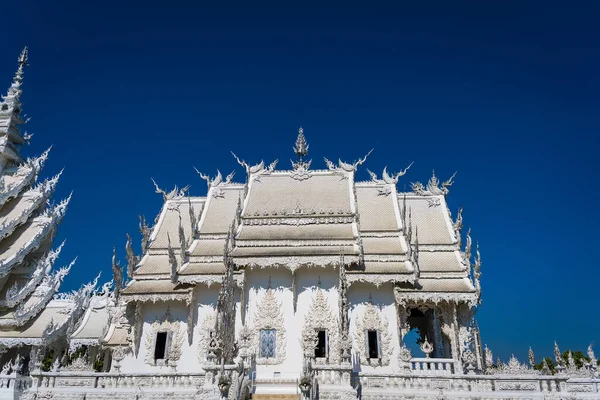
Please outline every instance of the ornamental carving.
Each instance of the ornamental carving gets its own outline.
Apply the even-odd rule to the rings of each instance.
[[[312,160],[310,160],[307,162],[300,161],[296,162],[292,162],[293,169],[290,174],[291,178],[296,180],[301,181],[308,179],[312,176],[310,171],[310,167]]]
[[[338,317],[332,313],[322,289],[318,288],[313,298],[308,311],[305,317],[303,329],[303,337],[313,337],[313,341],[303,341],[303,347],[308,346],[308,343],[316,343],[316,336],[318,331],[326,331],[329,347],[327,355],[328,362],[339,364],[341,351],[340,349],[339,330]],[[311,349],[303,348],[306,354],[312,353],[314,357],[314,347]]]
[[[375,365],[388,366],[390,362],[390,355],[392,351],[391,344],[391,335],[388,329],[389,323],[387,317],[380,312],[372,303],[366,305],[363,316],[356,321],[356,328],[354,334],[354,348],[358,349],[360,357],[361,363],[371,365]],[[367,340],[366,332],[370,330],[374,330],[378,332],[379,340],[378,338],[379,352],[382,358],[376,359],[372,359],[368,357]]]
[[[524,374],[538,374],[538,371],[534,370],[530,368],[526,365],[519,362],[517,358],[513,354],[506,365],[503,363],[499,365],[497,369],[498,373],[503,374],[519,375]]]
[[[446,181],[440,184],[439,180],[436,176],[434,171],[431,177],[428,182],[426,186],[419,182],[411,183],[411,189],[415,194],[423,196],[432,195],[447,195],[449,192],[449,187],[454,183],[454,179],[456,172]]]
[[[251,268],[260,267],[260,268],[271,267],[281,267],[286,268],[293,273],[296,270],[301,267],[324,267],[332,265],[336,265],[339,261],[339,256],[321,256],[301,257],[292,256],[290,257],[262,257],[258,258],[250,257],[235,257],[235,261],[237,265],[245,265]],[[355,256],[345,256],[348,263],[359,262],[359,257]]]
[[[198,356],[198,360],[202,363],[207,362],[207,354],[210,338],[210,333],[215,330],[216,320],[216,311],[211,307],[204,317],[201,324],[199,324],[199,333]]]
[[[155,320],[149,328],[145,336],[145,342],[146,352],[145,363],[152,365],[167,365],[175,367],[181,356],[185,333],[185,327],[183,327],[180,321],[174,321],[168,308],[163,317]],[[157,332],[168,332],[167,347],[164,359],[155,360],[153,356],[156,344]]]
[[[261,330],[276,330],[276,346],[275,357],[264,358],[260,357],[260,351],[257,355],[256,360],[257,364],[273,365],[280,364],[286,359],[286,334],[283,319],[283,315],[280,304],[276,297],[273,289],[269,287],[262,299],[258,302],[256,310],[252,329],[254,330],[253,349],[259,349],[260,335]]]
[[[472,308],[478,305],[479,300],[476,293],[455,293],[433,292],[408,292],[395,289],[394,295],[395,294],[396,303],[400,306],[405,307],[410,304],[427,303],[431,303],[435,305],[442,303],[463,303]]]

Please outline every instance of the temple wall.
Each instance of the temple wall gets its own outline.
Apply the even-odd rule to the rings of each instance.
[[[257,377],[271,378],[277,375],[284,377],[300,376],[303,363],[303,353],[301,343],[301,335],[305,320],[320,282],[320,286],[335,319],[339,317],[338,304],[338,272],[336,268],[300,268],[295,274],[297,295],[296,312],[294,310],[291,272],[283,268],[252,269],[247,271],[245,290],[247,308],[245,318],[247,324],[252,327],[256,325],[256,310],[258,305],[264,298],[270,277],[275,296],[279,302],[285,330],[285,346],[286,356],[282,363],[273,365],[257,365]],[[378,288],[372,285],[361,283],[353,283],[348,292],[350,319],[350,331],[354,342],[353,365],[355,371],[385,373],[397,372],[398,368],[398,331],[392,284],[383,285]],[[219,285],[206,286],[201,284],[196,288],[195,299],[196,310],[193,322],[193,341],[191,346],[188,342],[187,329],[188,309],[184,302],[167,302],[145,303],[142,309],[143,329],[137,358],[129,353],[121,364],[121,372],[168,372],[170,367],[150,365],[146,361],[147,353],[155,350],[147,348],[147,339],[156,318],[163,319],[168,307],[173,319],[179,321],[185,331],[181,357],[177,364],[177,371],[182,372],[201,372],[203,362],[201,354],[206,342],[206,329],[213,323],[207,322],[214,313],[218,295]],[[389,353],[389,364],[385,366],[366,365],[360,362],[357,343],[356,325],[358,320],[362,320],[370,300],[378,311],[379,315],[386,318],[389,341],[387,347],[381,350]],[[242,325],[240,297],[241,292],[237,291],[236,330],[240,329]]]
[[[292,275],[289,270],[282,268],[270,268],[266,269],[253,269],[247,273],[248,303],[247,320],[251,326],[255,323],[255,315],[257,304],[263,299],[271,276],[271,285],[280,304],[283,313],[286,341],[286,357],[282,364],[274,365],[257,365],[257,377],[273,377],[275,373],[279,373],[282,377],[295,375],[299,376],[303,362],[303,354],[301,344],[301,334],[305,315],[309,308],[320,277],[321,287],[325,293],[332,311],[337,312],[337,271],[330,268],[302,268],[296,272],[297,310],[294,314],[292,283]]]
[[[171,369],[166,366],[154,366],[145,362],[148,351],[152,352],[155,349],[147,349],[146,342],[147,336],[152,329],[152,325],[156,318],[162,319],[169,307],[172,318],[180,323],[185,330],[181,357],[177,364],[177,372],[198,372],[202,370],[198,356],[204,321],[213,311],[216,305],[218,290],[218,285],[213,285],[209,288],[200,284],[196,289],[196,312],[194,317],[192,343],[189,345],[187,331],[188,308],[184,302],[168,302],[144,303],[142,310],[143,326],[138,355],[128,354],[122,362],[121,367],[121,372],[165,372]]]
[[[393,286],[390,284],[384,284],[378,287],[370,284],[357,282],[352,284],[348,291],[348,296],[350,315],[350,332],[353,339],[353,368],[355,372],[368,372],[387,373],[396,372],[398,367],[399,336],[395,302],[393,292]],[[389,356],[389,366],[371,366],[360,362],[360,358],[358,352],[357,321],[363,318],[371,297],[372,304],[379,310],[379,315],[387,319],[388,329],[388,333],[390,336],[389,346],[385,350]]]

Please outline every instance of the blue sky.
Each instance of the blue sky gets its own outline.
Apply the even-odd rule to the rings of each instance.
[[[30,46],[30,65],[25,76],[24,111],[33,118],[26,128],[35,135],[25,154],[34,155],[55,144],[45,171],[49,176],[66,167],[56,197],[75,193],[57,240],[68,239],[59,263],[66,264],[77,254],[79,259],[63,287],[72,290],[101,270],[108,280],[113,245],[124,259],[125,233],[137,233],[137,214],[152,220],[163,203],[154,192],[150,176],[166,189],[191,184],[192,195],[205,195],[206,185],[194,172],[193,166],[207,173],[238,171],[238,179],[244,174],[230,154],[230,150],[249,161],[280,159],[286,166],[299,125],[304,126],[314,167],[323,167],[322,156],[352,160],[375,148],[366,166],[373,171],[397,170],[415,162],[398,187],[429,179],[432,168],[443,179],[459,171],[448,198],[453,214],[463,206],[465,226],[472,228],[474,240],[481,242],[483,301],[478,317],[484,341],[504,359],[513,352],[524,359],[530,344],[539,356],[551,354],[555,338],[563,348],[583,349],[592,341],[600,351],[598,292],[600,273],[596,251],[599,220],[598,153],[600,73],[599,3],[580,1],[568,8],[554,2],[429,2],[425,5],[382,3],[365,8],[345,2],[344,7],[276,4],[219,8],[207,3],[156,2],[108,2],[100,3],[25,1],[2,4],[4,20],[0,27],[0,78],[8,88],[22,46]],[[366,169],[357,177],[367,179]]]

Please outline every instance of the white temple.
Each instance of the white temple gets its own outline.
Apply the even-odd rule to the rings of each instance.
[[[45,205],[58,178],[34,183],[46,156],[24,162],[17,149],[29,139],[18,130],[24,53],[15,80],[2,104],[0,131],[3,135],[0,273],[2,277],[0,340],[9,367],[0,374],[0,398],[115,399],[223,399],[527,399],[600,398],[597,362],[590,346],[588,363],[578,368],[571,359],[565,363],[556,347],[556,372],[532,369],[536,359],[531,351],[529,364],[522,364],[514,357],[506,364],[493,362],[490,350],[483,347],[474,316],[480,302],[480,256],[467,231],[463,244],[461,210],[453,220],[446,200],[453,177],[442,183],[434,174],[426,184],[412,183],[410,192],[398,193],[397,184],[409,168],[391,175],[385,168],[380,176],[370,171],[371,181],[355,181],[355,173],[368,157],[352,163],[325,161],[324,169],[313,169],[302,128],[293,147],[298,158],[289,169],[276,169],[277,161],[252,165],[233,155],[245,172],[241,181],[233,181],[233,173],[224,178],[218,171],[214,178],[199,172],[209,188],[205,197],[190,196],[186,187],[167,192],[154,185],[165,201],[152,228],[140,219],[143,255],[137,256],[128,236],[126,274],[113,256],[114,291],[104,288],[92,295],[95,284],[86,285],[77,294],[54,296],[67,269],[50,272],[60,249],[51,250],[52,236],[67,204]],[[409,331],[418,332],[419,354],[412,354],[403,341]],[[41,354],[52,358],[52,365],[44,365]]]

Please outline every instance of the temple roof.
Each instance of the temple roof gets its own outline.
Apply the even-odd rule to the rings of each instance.
[[[26,345],[41,344],[45,336],[44,332],[50,324],[59,325],[66,321],[70,313],[72,303],[61,300],[53,300],[46,305],[36,318],[31,320],[23,326],[0,330],[0,344],[10,348],[19,345]]]
[[[298,180],[292,172],[284,171],[276,171],[269,174],[252,174],[249,179],[248,195],[246,199],[242,213],[242,218],[267,218],[298,217],[304,218],[319,217],[330,217],[344,215],[354,215],[354,209],[352,195],[352,182],[347,173],[335,171],[315,171],[309,179]]]
[[[151,236],[151,243],[133,276],[138,282],[122,292],[141,294],[145,287],[149,293],[172,292],[171,280],[188,283],[215,282],[226,270],[224,260],[229,256],[238,269],[258,267],[286,267],[293,271],[301,267],[337,265],[343,257],[349,282],[365,281],[378,285],[384,282],[402,283],[400,293],[426,293],[430,291],[465,293],[475,293],[480,289],[471,281],[470,240],[466,250],[461,249],[460,229],[463,221],[453,222],[445,199],[454,178],[442,183],[433,175],[427,184],[413,183],[411,192],[397,193],[397,181],[409,168],[397,174],[390,174],[384,169],[381,180],[370,170],[371,181],[355,182],[356,168],[366,161],[366,157],[352,164],[339,161],[338,165],[326,160],[328,170],[310,170],[311,161],[292,162],[293,170],[275,170],[275,162],[267,168],[262,162],[252,167],[236,157],[239,164],[245,167],[248,176],[245,183],[231,183],[232,174],[224,180],[220,173],[213,179],[199,172],[200,176],[207,181],[209,190],[206,197],[186,197],[175,190],[165,197],[165,202]],[[147,279],[159,279],[161,285],[140,284]],[[189,204],[193,204],[195,216],[189,217]],[[187,247],[181,249],[182,240]]]
[[[70,346],[74,347],[82,345],[98,344],[107,331],[110,321],[110,315],[108,307],[107,296],[96,295],[91,299],[89,307],[86,310],[79,325],[70,338]]]

